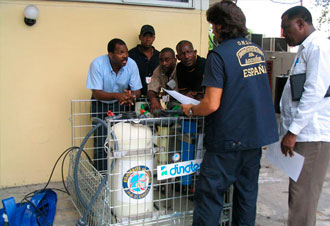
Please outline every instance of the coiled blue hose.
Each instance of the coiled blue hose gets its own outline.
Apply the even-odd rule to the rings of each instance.
[[[81,195],[81,194],[78,181],[78,169],[80,157],[85,145],[90,137],[98,128],[102,126],[106,128],[107,130],[107,124],[105,121],[98,118],[92,118],[93,121],[97,121],[98,122],[95,127],[92,128],[87,134],[81,144],[78,151],[76,156],[73,174],[74,178],[74,184],[77,196],[83,206],[86,210],[82,218],[79,219],[76,225],[79,226],[83,226],[87,225],[87,217],[90,211],[106,182],[108,178],[108,173],[105,174],[92,199],[88,205],[87,204]],[[111,130],[110,134],[115,142],[114,143],[114,150],[118,150],[118,144],[116,140],[115,134]],[[112,171],[114,167],[116,158],[114,159],[111,164],[111,168],[110,170]]]

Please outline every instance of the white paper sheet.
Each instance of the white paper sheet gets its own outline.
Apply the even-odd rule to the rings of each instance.
[[[297,182],[298,179],[304,162],[304,157],[301,155],[295,152],[293,157],[283,155],[281,151],[281,146],[279,141],[275,143],[267,146],[266,155],[266,159],[270,161],[272,163],[277,167],[284,171],[288,176],[296,182]]]
[[[192,104],[197,105],[201,102],[199,101],[194,99],[187,96],[181,94],[175,91],[164,89],[165,91],[178,101],[182,104]]]

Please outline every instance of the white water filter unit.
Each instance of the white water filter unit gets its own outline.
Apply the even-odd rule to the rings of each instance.
[[[153,209],[153,188],[152,183],[153,171],[152,131],[148,126],[139,124],[119,122],[110,128],[115,133],[115,139],[118,144],[118,150],[113,149],[115,154],[108,161],[109,178],[111,206],[114,214],[118,222],[126,221],[129,219],[137,219],[148,216],[151,216]],[[116,160],[114,167],[112,171],[110,166],[114,157]],[[113,138],[110,135],[110,146],[114,148]]]

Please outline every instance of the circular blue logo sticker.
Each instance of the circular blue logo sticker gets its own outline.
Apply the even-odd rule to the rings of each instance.
[[[136,166],[128,170],[124,175],[122,181],[122,185],[125,192],[130,198],[137,199],[141,199],[146,197],[151,189],[152,183],[151,171],[150,170],[147,166],[141,166],[143,165],[139,166]]]

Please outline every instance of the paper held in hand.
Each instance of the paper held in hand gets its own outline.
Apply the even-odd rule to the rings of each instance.
[[[178,101],[182,104],[192,104],[197,105],[201,102],[199,101],[194,99],[187,96],[181,94],[176,91],[175,91],[164,89],[165,91]]]
[[[302,169],[304,161],[304,157],[296,152],[294,152],[294,156],[290,157],[289,154],[286,157],[281,151],[281,147],[280,142],[277,142],[267,146],[266,155],[266,159],[286,173],[290,178],[296,182],[297,182],[298,179]]]

